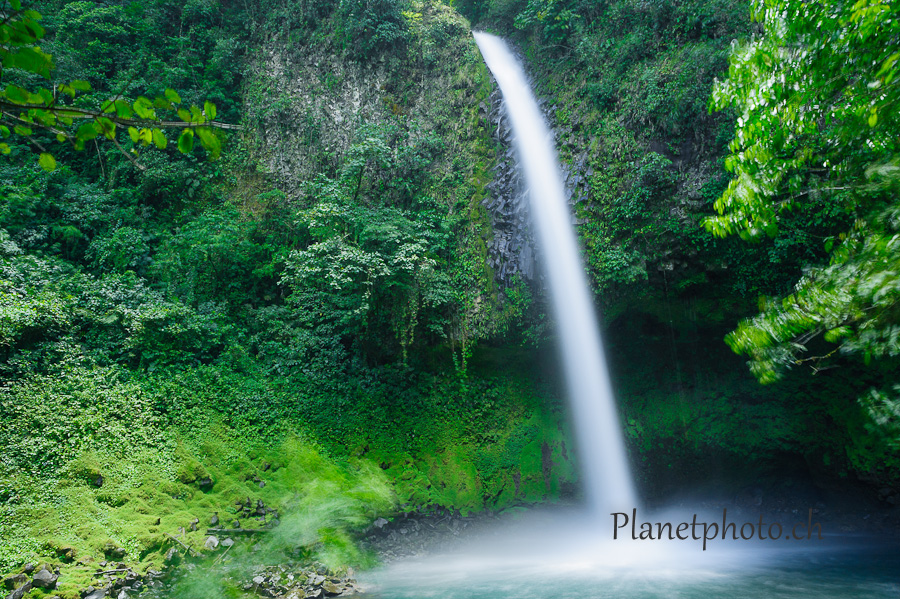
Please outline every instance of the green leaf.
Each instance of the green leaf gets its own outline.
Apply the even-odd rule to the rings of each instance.
[[[140,96],[134,101],[133,107],[136,114],[142,119],[155,119],[156,117],[155,111],[153,107],[153,103],[146,97]]]
[[[91,86],[90,86],[89,82],[81,80],[75,80],[70,83],[72,88],[78,91],[87,92],[91,90]]]
[[[41,153],[39,157],[39,164],[45,171],[51,172],[56,169],[56,160],[51,154],[47,153]]]
[[[829,330],[824,333],[824,339],[831,343],[835,343],[839,342],[843,338],[849,336],[852,332],[850,328],[846,326],[842,326]]]
[[[184,109],[178,109],[177,112],[178,115],[181,120],[188,123],[192,122],[191,119],[191,113]]]
[[[127,130],[130,137],[133,143],[138,143],[139,139],[139,133],[138,129],[130,125]]]
[[[185,129],[180,135],[177,143],[179,151],[186,154],[190,152],[193,148],[193,141],[194,135],[192,129]]]
[[[22,125],[15,125],[13,129],[16,134],[23,136],[28,136],[32,134],[32,130],[29,128]]]
[[[167,99],[174,104],[178,104],[181,103],[181,99],[179,95],[175,90],[171,89],[166,89],[164,93],[166,98]]]
[[[26,47],[10,53],[4,53],[2,60],[3,67],[14,68],[18,68],[45,78],[50,78],[50,72],[54,67],[52,60],[50,55],[41,51],[39,47]]]
[[[120,100],[116,100],[115,105],[116,113],[119,118],[128,119],[132,117],[134,113],[129,103],[122,99],[118,99]]]
[[[11,149],[9,145],[5,143],[0,143],[0,154],[8,155],[11,151]]]
[[[27,90],[18,86],[8,85],[4,92],[6,98],[15,103],[25,104],[29,102],[31,95]]]
[[[216,106],[212,103],[208,101],[204,101],[204,112],[207,119],[211,121],[215,119],[216,115]]]
[[[83,142],[83,141],[93,139],[99,135],[99,131],[96,125],[92,121],[81,125],[76,132],[76,139]]]
[[[198,127],[196,130],[201,142],[202,146],[209,151],[212,159],[215,159],[219,157],[221,150],[221,145],[219,140],[213,131],[207,127]]]
[[[11,134],[11,133],[8,127],[1,125],[0,126],[0,135],[4,138],[8,138]]]
[[[113,139],[115,135],[115,131],[116,127],[115,123],[111,120],[105,117],[98,117],[96,120],[99,129],[102,134],[109,139]]]
[[[154,128],[152,131],[152,138],[153,142],[158,149],[165,149],[167,146],[167,140],[164,134],[160,129]]]

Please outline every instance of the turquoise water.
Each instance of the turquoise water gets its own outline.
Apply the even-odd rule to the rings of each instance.
[[[612,541],[608,529],[577,517],[521,522],[510,529],[499,529],[461,542],[453,552],[399,561],[381,569],[359,574],[368,599],[616,599],[672,598],[681,599],[788,599],[900,598],[900,543],[896,539],[828,534],[821,540],[711,542],[706,552],[694,541]]]
[[[682,570],[659,571],[651,567],[646,570],[573,572],[562,569],[555,574],[530,568],[498,570],[492,575],[478,575],[464,569],[455,575],[435,576],[433,572],[416,574],[416,564],[412,562],[371,573],[362,579],[371,586],[365,597],[373,599],[419,599],[430,598],[453,599],[597,599],[616,598],[639,599],[660,597],[686,599],[728,598],[765,599],[791,598],[838,599],[858,598],[875,599],[900,598],[900,561],[897,547],[847,546],[844,551],[818,552],[814,554],[785,556],[768,564],[741,568],[686,568]]]

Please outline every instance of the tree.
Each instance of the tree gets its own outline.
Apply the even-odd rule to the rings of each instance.
[[[101,137],[109,140],[134,162],[140,147],[154,146],[161,149],[166,147],[168,142],[164,129],[181,129],[176,145],[183,154],[193,149],[195,135],[214,159],[220,153],[220,142],[213,129],[238,129],[233,125],[216,122],[216,106],[207,100],[203,107],[183,105],[177,92],[167,88],[165,95],[151,100],[142,96],[130,101],[120,93],[107,99],[99,106],[86,106],[79,102],[81,93],[90,91],[90,83],[80,80],[50,85],[30,85],[26,82],[36,78],[49,80],[54,67],[52,56],[41,49],[38,43],[46,33],[39,23],[41,16],[37,11],[22,7],[21,0],[1,0],[0,5],[0,82],[12,78],[22,86],[11,82],[0,90],[0,136],[5,139],[15,135],[26,138],[40,150],[39,164],[48,171],[55,168],[56,160],[43,141],[35,135],[35,130],[42,130],[54,136],[58,142],[67,142],[77,149],[82,149],[87,141]],[[118,139],[120,128],[126,129],[133,146],[129,149],[123,148]],[[12,150],[6,142],[0,142],[0,153],[9,154]],[[164,120],[161,115],[172,113],[179,120]]]
[[[793,365],[807,363],[817,370],[827,367],[836,354],[857,354],[866,359],[900,356],[900,174],[898,104],[900,97],[900,4],[894,0],[860,0],[853,4],[838,1],[754,0],[753,17],[764,25],[766,34],[734,48],[727,80],[716,82],[711,108],[736,107],[739,117],[726,166],[735,176],[715,206],[719,214],[705,219],[707,229],[720,236],[736,233],[748,241],[778,234],[779,220],[791,211],[805,211],[824,206],[853,223],[850,228],[823,240],[830,263],[807,268],[791,294],[779,301],[763,300],[760,315],[743,322],[725,339],[736,352],[750,355],[752,372],[763,382],[774,381]],[[809,344],[815,339],[826,348],[810,356]]]

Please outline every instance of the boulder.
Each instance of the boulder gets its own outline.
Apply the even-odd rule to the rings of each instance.
[[[32,583],[34,587],[45,589],[52,589],[56,587],[59,576],[51,571],[46,566],[34,573]]]
[[[219,546],[219,541],[217,537],[213,536],[208,536],[204,544],[205,549],[214,550]]]
[[[341,594],[343,592],[343,588],[336,585],[330,581],[326,581],[321,587],[325,594],[329,596],[333,596]]]

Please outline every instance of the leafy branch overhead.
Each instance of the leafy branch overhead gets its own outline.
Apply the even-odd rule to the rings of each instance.
[[[825,368],[834,354],[860,355],[865,361],[900,356],[900,295],[897,284],[900,279],[900,155],[900,68],[898,4],[887,0],[806,3],[795,0],[755,0],[754,17],[764,25],[766,34],[734,49],[727,79],[718,83],[713,92],[712,108],[736,107],[739,115],[727,167],[735,174],[732,182],[715,204],[719,214],[706,219],[706,228],[717,235],[737,234],[749,241],[776,235],[788,212],[800,212],[812,220],[817,209],[839,215],[848,226],[822,234],[829,264],[808,268],[790,295],[779,302],[765,301],[760,315],[744,322],[726,339],[735,351],[751,356],[751,368],[762,382],[775,381],[791,365],[811,364],[816,371]],[[821,336],[826,346],[805,358],[812,341]]]
[[[160,149],[166,148],[169,142],[164,129],[181,130],[177,138],[177,149],[183,153],[191,152],[197,139],[214,159],[221,153],[221,142],[214,129],[240,129],[236,126],[216,121],[216,106],[207,100],[202,107],[184,105],[178,93],[167,88],[164,95],[151,100],[141,95],[132,101],[120,94],[104,101],[98,106],[85,106],[83,93],[92,91],[88,81],[75,80],[71,82],[29,89],[24,86],[9,84],[0,89],[0,135],[4,140],[16,135],[28,139],[40,152],[38,163],[46,170],[55,170],[56,160],[45,145],[47,137],[35,135],[39,131],[49,133],[59,142],[67,142],[77,150],[83,149],[86,142],[100,138],[108,139],[136,164],[139,149],[152,145]],[[22,9],[21,0],[7,0],[0,5],[0,82],[10,71],[14,74],[22,72],[49,80],[54,67],[53,57],[36,45],[45,36],[45,30],[38,22],[42,17],[36,10]],[[123,129],[127,132],[131,147],[124,147],[118,138]],[[0,153],[9,154],[12,150],[8,143],[0,141]]]

